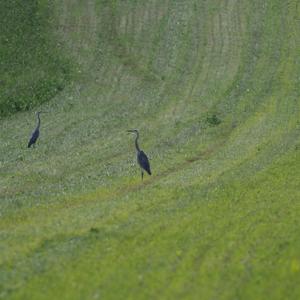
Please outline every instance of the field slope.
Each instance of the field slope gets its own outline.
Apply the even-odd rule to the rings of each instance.
[[[0,299],[273,299],[300,299],[300,45],[300,6],[298,1],[260,0],[200,0],[173,1],[167,0],[138,1],[132,0],[64,0],[55,2],[51,8],[52,31],[60,50],[72,64],[73,79],[64,79],[64,89],[55,93],[55,97],[36,108],[49,111],[42,116],[41,135],[35,149],[26,149],[28,138],[35,125],[34,111],[18,113],[0,120]],[[153,174],[142,181],[135,160],[134,139],[125,130],[139,128],[141,148],[149,155]],[[59,67],[52,75],[61,73]],[[55,58],[49,56],[52,65]]]

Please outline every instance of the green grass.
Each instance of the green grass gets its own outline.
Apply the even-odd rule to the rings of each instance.
[[[42,116],[41,136],[35,149],[26,149],[27,139],[35,123],[33,111],[18,113],[0,120],[0,299],[300,299],[300,267],[299,219],[300,211],[300,95],[299,20],[300,8],[297,1],[213,1],[133,1],[73,1],[56,1],[51,11],[53,35],[62,46],[76,73],[69,85],[49,101],[35,108],[52,112]],[[142,182],[136,165],[133,138],[125,130],[139,128],[141,148],[149,155],[153,174]]]

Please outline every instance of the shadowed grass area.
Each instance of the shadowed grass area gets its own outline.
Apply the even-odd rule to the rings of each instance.
[[[0,116],[5,116],[14,112],[23,110],[27,110],[50,99],[62,91],[70,79],[71,73],[71,64],[63,55],[60,43],[57,41],[52,29],[55,21],[53,15],[53,5],[48,1],[41,0],[37,1],[30,0],[26,1],[15,0],[9,1],[3,0],[0,5],[0,27],[1,25],[0,40],[1,45],[0,50],[1,67],[0,70]]]
[[[300,267],[299,244],[300,157],[299,46],[299,6],[297,1],[282,2],[278,1],[167,1],[72,1],[64,0],[53,5],[54,33],[76,67],[76,75],[71,83],[52,100],[38,107],[51,112],[42,116],[41,134],[36,149],[26,149],[27,139],[35,123],[33,112],[18,113],[1,121],[0,143],[0,299],[298,299],[300,295],[299,282]],[[134,139],[126,130],[138,128],[140,132],[140,146],[149,156],[153,175],[142,182],[135,160]]]

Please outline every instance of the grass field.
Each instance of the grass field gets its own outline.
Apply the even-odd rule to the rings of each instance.
[[[52,35],[59,44],[59,53],[73,67],[70,83],[51,100],[34,108],[50,111],[42,116],[41,135],[35,149],[26,149],[29,136],[35,125],[34,111],[20,112],[0,120],[0,299],[265,299],[300,299],[300,94],[300,5],[298,1],[194,0],[179,1],[91,0],[55,1],[51,9]],[[149,155],[153,174],[142,182],[135,160],[134,138],[125,130],[139,128],[141,148]]]

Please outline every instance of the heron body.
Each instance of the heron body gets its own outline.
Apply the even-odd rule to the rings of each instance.
[[[36,128],[34,132],[33,132],[28,144],[28,148],[30,148],[33,144],[34,146],[39,136],[39,130],[37,127],[37,130]]]
[[[143,151],[139,151],[137,154],[137,159],[138,163],[141,168],[142,169],[146,171],[150,176],[151,174],[150,164],[148,158],[144,152]],[[143,173],[142,176],[143,178]]]
[[[34,146],[39,136],[40,132],[39,130],[41,121],[40,120],[40,113],[42,112],[37,112],[37,117],[38,121],[36,129],[34,130],[28,143],[28,148],[31,148],[29,147]]]
[[[136,134],[135,145],[137,153],[137,161],[141,169],[141,176],[143,180],[144,172],[145,170],[150,176],[151,174],[150,164],[147,155],[141,150],[140,149],[138,143],[139,136],[139,132],[136,130],[128,130],[128,132],[131,132]]]

